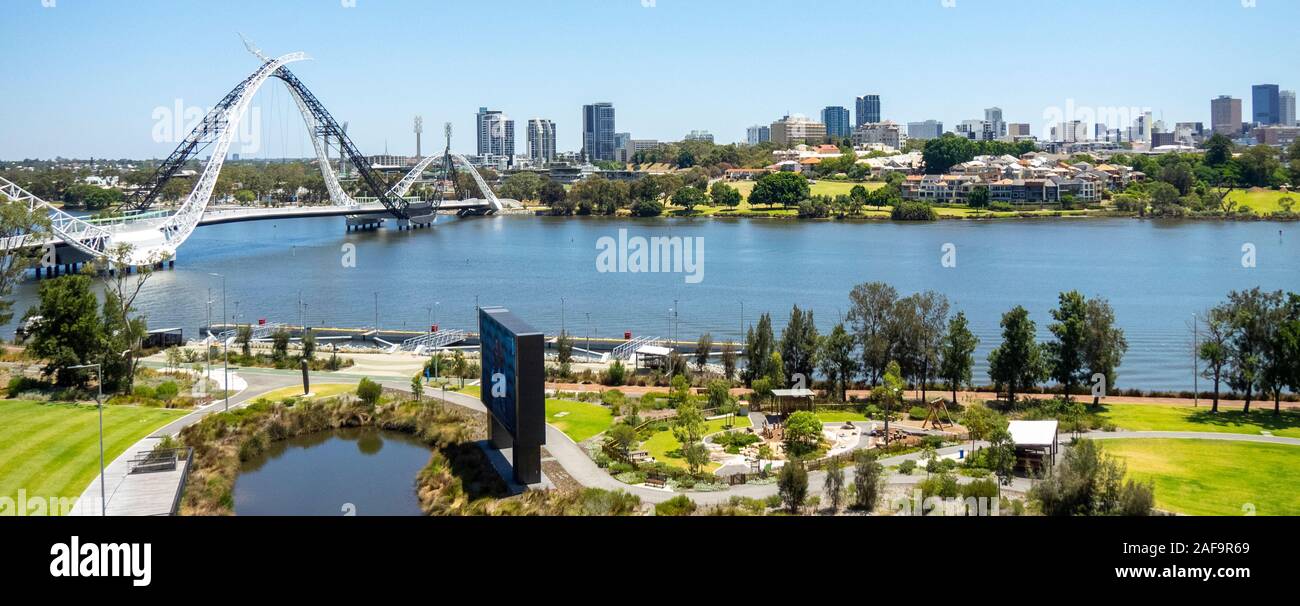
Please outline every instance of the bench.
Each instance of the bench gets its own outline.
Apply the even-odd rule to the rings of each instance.
[[[656,475],[647,476],[647,477],[644,483],[648,486],[656,488],[664,488],[666,485],[666,480],[664,477]]]
[[[128,461],[129,473],[146,473],[168,471],[173,471],[177,468],[179,450],[167,449],[143,453]]]

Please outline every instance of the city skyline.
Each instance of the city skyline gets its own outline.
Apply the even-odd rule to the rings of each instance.
[[[662,0],[647,9],[638,2],[611,2],[585,12],[577,5],[542,6],[511,1],[498,13],[505,43],[488,51],[456,55],[455,64],[440,69],[465,85],[448,87],[374,67],[412,54],[401,33],[415,30],[410,14],[428,11],[423,5],[398,2],[361,2],[354,8],[322,8],[319,3],[283,3],[256,9],[265,16],[253,20],[253,4],[242,2],[202,9],[165,2],[130,12],[71,0],[46,9],[38,3],[8,9],[19,26],[0,48],[24,57],[11,76],[25,94],[0,98],[0,159],[68,157],[164,157],[175,144],[152,135],[172,107],[207,109],[229,90],[252,61],[232,31],[195,34],[162,24],[224,15],[270,55],[301,50],[317,59],[296,70],[351,127],[350,134],[366,153],[413,154],[412,116],[454,124],[453,149],[475,151],[473,110],[486,105],[521,121],[542,117],[554,121],[559,151],[579,151],[582,146],[582,106],[602,99],[618,108],[618,130],[638,139],[679,140],[688,131],[707,128],[722,143],[745,141],[747,126],[772,123],[788,113],[817,117],[826,106],[850,107],[863,94],[880,94],[883,119],[903,124],[933,119],[950,125],[981,116],[986,107],[1001,107],[1006,123],[1030,123],[1034,135],[1046,137],[1044,113],[1054,107],[1142,107],[1166,122],[1211,121],[1209,100],[1225,94],[1244,101],[1243,114],[1253,116],[1252,86],[1266,82],[1294,91],[1297,79],[1283,57],[1249,52],[1250,39],[1227,35],[1213,46],[1195,40],[1224,29],[1256,28],[1258,35],[1280,34],[1300,13],[1296,5],[1209,3],[1193,17],[1172,9],[1174,2],[1154,2],[1127,8],[1116,2],[1099,2],[1097,11],[1076,16],[1079,29],[1089,33],[1088,63],[1103,67],[1128,55],[1132,49],[1106,43],[1122,36],[1097,33],[1109,17],[1138,22],[1148,15],[1179,27],[1186,37],[1153,48],[1144,71],[1085,82],[1069,76],[1045,51],[1024,55],[1022,38],[948,28],[954,20],[992,23],[1011,10],[1028,21],[1057,17],[1066,9],[1007,2],[960,3],[954,7],[886,3],[872,8],[886,18],[915,20],[889,49],[849,39],[849,56],[877,56],[885,66],[904,54],[917,56],[904,67],[869,70],[836,67],[816,41],[769,52],[771,82],[763,81],[763,72],[696,75],[644,68],[645,58],[668,66],[687,55],[719,50],[720,41],[683,38],[645,57],[632,53],[591,53],[575,44],[558,44],[544,56],[549,61],[584,66],[579,70],[529,70],[516,67],[538,56],[525,39],[538,18],[555,35],[598,27],[629,37],[698,20],[720,19],[761,29],[764,11],[736,11],[737,4],[721,2],[702,6]],[[269,86],[256,99],[263,134],[260,149],[243,157],[309,157],[310,141],[285,92]],[[927,47],[926,32],[943,29],[953,40],[945,48],[971,44],[971,60],[988,60],[1002,71],[960,70],[950,55]],[[454,28],[431,39],[433,47],[467,48],[473,37]],[[395,31],[380,48],[349,35],[383,25]],[[106,74],[115,85],[88,95],[78,83]],[[1036,87],[1008,92],[996,79],[1036,78]],[[472,10],[454,6],[438,10],[442,19],[470,18]],[[729,54],[765,46],[763,40],[733,40]],[[929,80],[938,72],[953,95],[938,94]],[[287,30],[277,25],[307,19],[314,27]],[[440,133],[423,141],[428,149],[442,148]],[[816,59],[817,70],[784,70]],[[827,23],[827,38],[850,24]],[[1027,59],[1007,63],[1003,55],[1014,50]],[[1252,60],[1226,66],[1232,55]],[[371,95],[372,90],[403,91],[399,94]],[[764,95],[739,94],[763,86]],[[1186,65],[1204,66],[1190,74]]]

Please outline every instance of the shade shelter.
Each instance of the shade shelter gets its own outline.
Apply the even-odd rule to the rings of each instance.
[[[650,368],[654,367],[661,368],[666,367],[666,362],[672,351],[670,348],[656,345],[643,345],[635,350],[637,368],[643,367]]]
[[[1058,442],[1059,423],[1055,420],[1011,420],[1008,425],[1008,431],[1014,444],[1017,458],[1017,465],[1026,469],[1049,470],[1054,466],[1059,447]]]
[[[813,390],[806,388],[794,388],[792,389],[774,389],[772,392],[776,405],[776,411],[780,414],[787,414],[798,409],[800,403],[806,401],[808,411],[812,410],[815,393]]]

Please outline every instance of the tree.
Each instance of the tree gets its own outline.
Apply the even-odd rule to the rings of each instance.
[[[1289,387],[1294,391],[1300,383],[1300,311],[1300,295],[1293,293],[1285,296],[1280,291],[1269,297],[1270,304],[1265,313],[1265,340],[1262,348],[1260,368],[1260,390],[1273,396],[1274,403],[1274,416],[1280,416],[1280,401],[1283,391]]]
[[[967,320],[963,312],[959,311],[949,322],[948,327],[940,348],[940,360],[939,377],[947,382],[952,392],[952,402],[957,404],[957,392],[961,386],[969,384],[972,377],[973,353],[980,340],[969,329]]]
[[[272,359],[277,362],[284,361],[288,356],[288,347],[290,336],[287,330],[280,328],[275,331],[272,336]]]
[[[564,331],[557,337],[556,347],[557,351],[557,360],[560,366],[560,374],[567,377],[570,373],[570,366],[572,361],[573,343],[573,338]]]
[[[1154,505],[1154,489],[1151,483],[1138,483],[1126,478],[1126,465],[1114,457],[1104,453],[1096,442],[1084,439],[1076,441],[1066,452],[1056,472],[1038,482],[1028,493],[1029,498],[1038,504],[1042,514],[1049,516],[1142,516],[1149,515]]]
[[[976,402],[965,408],[961,416],[961,425],[966,428],[972,443],[972,451],[976,451],[976,441],[989,440],[998,429],[1005,429],[1008,422],[1003,416],[980,402]]]
[[[708,196],[705,192],[690,186],[686,186],[678,190],[673,194],[672,199],[673,204],[684,208],[687,213],[693,213],[696,206],[703,205],[707,205],[709,201]]]
[[[1072,387],[1087,380],[1084,355],[1086,335],[1086,322],[1087,304],[1085,298],[1077,291],[1061,292],[1058,297],[1058,307],[1050,312],[1055,322],[1049,325],[1049,329],[1056,339],[1044,345],[1044,356],[1050,378],[1055,380],[1063,386],[1066,404],[1070,401]]]
[[[927,385],[932,374],[937,367],[945,335],[945,330],[950,306],[946,296],[933,291],[925,291],[908,297],[900,304],[910,309],[902,316],[911,320],[905,340],[911,359],[913,373],[921,390],[922,401],[926,401]]]
[[[990,193],[987,186],[982,184],[974,187],[967,195],[967,203],[969,207],[978,209],[988,207],[990,200]]]
[[[832,512],[834,513],[838,512],[843,501],[845,489],[844,464],[837,458],[831,458],[826,465],[826,473],[823,486],[823,491],[826,495],[830,503]]]
[[[541,203],[550,208],[551,214],[558,215],[572,215],[577,208],[577,203],[568,198],[567,191],[561,183],[547,179],[539,190],[538,196]]]
[[[969,139],[946,132],[943,136],[926,141],[922,154],[926,174],[943,174],[948,172],[953,166],[971,160],[976,154],[975,146]]]
[[[796,304],[792,310],[780,342],[780,349],[786,378],[792,381],[800,374],[809,384],[815,372],[818,334],[811,309],[804,313]]]
[[[849,321],[862,352],[862,368],[870,385],[875,385],[891,359],[894,344],[891,326],[891,315],[895,307],[898,296],[896,290],[891,286],[882,282],[873,282],[856,285],[850,292],[850,308],[848,314]]]
[[[313,360],[317,347],[317,342],[313,330],[305,330],[301,339],[301,355],[302,359]]]
[[[664,208],[663,202],[656,200],[637,200],[631,204],[631,211],[633,215],[640,217],[652,217],[662,215]]]
[[[37,306],[28,312],[27,317],[40,319],[33,323],[27,350],[34,356],[45,361],[42,374],[55,377],[56,384],[63,387],[83,386],[91,374],[87,372],[68,371],[67,367],[103,362],[100,358],[104,346],[103,327],[98,311],[98,302],[90,288],[90,278],[83,275],[72,275],[41,282],[38,291],[40,300]]]
[[[798,460],[790,460],[782,468],[778,477],[778,493],[787,510],[793,514],[797,514],[807,499],[808,487],[808,473],[802,462]]]
[[[1213,382],[1213,397],[1211,413],[1218,413],[1221,383],[1227,375],[1231,361],[1231,336],[1232,332],[1231,313],[1224,304],[1199,315],[1198,319],[1204,330],[1196,355],[1206,364],[1201,375]]]
[[[846,391],[858,370],[858,361],[854,354],[855,342],[842,323],[836,325],[830,333],[821,339],[817,357],[820,361],[822,373],[826,377],[832,393],[840,401],[847,401]]]
[[[153,266],[168,261],[169,255],[156,256],[138,265],[132,259],[132,246],[124,243],[108,249],[104,266],[108,271],[104,273],[104,334],[106,351],[101,369],[105,385],[121,393],[132,393],[138,355],[147,331],[145,318],[134,315],[136,309],[134,303],[140,293],[153,274]]]
[[[1038,383],[1044,374],[1040,347],[1035,340],[1035,323],[1029,318],[1028,311],[1021,306],[1017,306],[1002,316],[1000,324],[1003,330],[1003,342],[989,354],[989,377],[996,385],[1006,390],[1009,404],[1014,404],[1016,394]]]
[[[717,181],[710,187],[710,196],[715,204],[719,204],[731,208],[739,206],[742,200],[742,196],[738,190],[722,181]]]
[[[1016,461],[1015,445],[1004,421],[994,427],[988,436],[989,447],[983,451],[984,463],[999,479],[1001,485],[1010,485]]]
[[[38,242],[44,239],[50,228],[48,216],[39,209],[31,209],[25,204],[10,203],[8,198],[0,193],[0,241],[13,242],[25,237],[30,241]],[[0,325],[7,325],[13,318],[13,302],[10,297],[16,284],[22,279],[25,271],[34,265],[41,252],[37,246],[7,250],[5,255],[0,255]]]
[[[1205,152],[1203,160],[1204,164],[1211,167],[1220,167],[1224,165],[1231,159],[1234,146],[1231,139],[1221,133],[1215,133],[1205,142],[1204,146]]]
[[[725,379],[729,381],[735,376],[737,360],[737,355],[734,344],[729,340],[722,345],[721,358],[723,366],[723,374]]]
[[[700,409],[688,399],[677,406],[677,414],[672,423],[672,433],[681,446],[681,453],[686,461],[691,474],[696,474],[701,466],[707,462],[708,458],[707,450],[702,443],[703,434],[706,430],[706,423]]]
[[[822,440],[822,425],[816,414],[810,411],[802,410],[793,413],[786,420],[784,430],[784,438],[787,452],[793,457],[801,457],[815,451]]]
[[[606,435],[607,439],[607,444],[617,452],[625,459],[627,459],[633,446],[636,442],[636,432],[634,427],[626,423],[619,423],[612,426]]]
[[[499,194],[503,197],[515,199],[522,201],[537,199],[540,191],[543,186],[543,178],[536,173],[525,171],[520,171],[506,178],[500,187]]]
[[[241,325],[237,327],[235,341],[241,348],[241,352],[244,357],[251,357],[251,350],[252,330],[250,325]]]
[[[758,179],[749,197],[750,205],[763,204],[769,206],[780,205],[785,208],[797,205],[801,201],[809,197],[810,190],[807,180],[803,175],[785,171],[780,171],[764,175]]]
[[[373,408],[378,402],[382,394],[382,388],[378,383],[373,381],[368,378],[362,378],[356,389],[356,395],[362,402]]]
[[[424,391],[424,387],[422,374],[418,373],[411,378],[410,385],[414,400],[418,401],[422,399]]]
[[[1128,345],[1123,330],[1115,326],[1115,315],[1108,301],[1103,298],[1098,297],[1086,300],[1083,317],[1082,352],[1081,359],[1084,371],[1082,377],[1085,381],[1091,376],[1101,375],[1105,388],[1112,388],[1117,382],[1117,368],[1120,364]],[[1094,406],[1099,404],[1099,395],[1094,398]],[[1068,330],[1073,330],[1072,323]]]
[[[869,512],[874,510],[877,506],[884,489],[884,467],[877,462],[875,454],[866,450],[856,450],[854,454],[854,507],[860,510]]]
[[[747,366],[743,374],[746,385],[751,385],[755,379],[769,375],[770,358],[775,342],[771,326],[771,319],[769,314],[765,313],[760,316],[757,326],[751,326],[747,332],[745,349],[747,360]]]
[[[1269,312],[1280,297],[1281,293],[1266,293],[1257,287],[1246,291],[1234,291],[1229,293],[1227,307],[1231,323],[1230,354],[1231,373],[1229,379],[1230,386],[1245,393],[1243,412],[1248,413],[1255,387],[1261,378],[1260,374],[1265,349],[1269,339]]]
[[[735,399],[730,393],[730,387],[727,381],[719,380],[714,380],[709,382],[707,388],[708,404],[708,408],[723,413],[734,411]]]
[[[578,214],[593,214],[614,215],[619,208],[627,207],[631,199],[629,185],[621,181],[611,181],[597,175],[593,176],[574,184],[566,197],[573,200]]]
[[[703,372],[707,366],[712,349],[713,341],[710,333],[705,332],[698,338],[695,354],[695,361],[698,372]]]

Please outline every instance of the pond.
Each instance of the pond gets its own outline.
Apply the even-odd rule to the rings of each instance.
[[[264,455],[243,464],[234,488],[235,512],[239,515],[290,515],[331,516],[346,515],[413,516],[422,515],[415,488],[416,475],[429,461],[432,450],[408,434],[369,428],[348,428],[310,434],[272,443]]]

